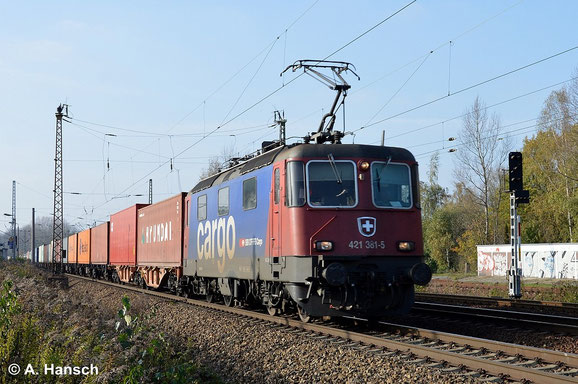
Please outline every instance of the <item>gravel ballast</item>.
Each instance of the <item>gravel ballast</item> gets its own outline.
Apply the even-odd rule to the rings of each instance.
[[[98,283],[71,278],[67,290],[48,285],[45,274],[35,271],[33,277],[7,276],[15,282],[24,309],[48,312],[45,317],[64,317],[93,326],[96,332],[103,327],[113,330],[121,304],[122,296],[130,297],[133,312],[148,322],[156,332],[162,332],[169,341],[183,350],[193,351],[196,362],[213,372],[226,382],[257,383],[422,383],[465,383],[476,382],[474,378],[447,373],[434,369],[409,363],[400,355],[386,356],[366,351],[361,351],[304,336],[238,317],[182,303],[103,285]],[[110,375],[103,372],[96,382],[106,382]],[[50,308],[58,308],[57,314]]]

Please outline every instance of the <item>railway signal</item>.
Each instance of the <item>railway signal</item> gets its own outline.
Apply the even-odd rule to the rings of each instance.
[[[523,189],[523,164],[522,153],[518,152],[510,152],[509,157],[509,181],[510,203],[510,229],[511,259],[510,268],[508,272],[509,286],[509,296],[516,298],[522,297],[521,288],[521,281],[522,271],[520,267],[521,263],[521,239],[520,235],[521,229],[521,220],[517,213],[517,206],[520,204],[525,204],[529,203],[529,191]]]
[[[523,190],[523,178],[522,157],[522,153],[518,152],[511,152],[509,155],[509,187],[510,191]]]

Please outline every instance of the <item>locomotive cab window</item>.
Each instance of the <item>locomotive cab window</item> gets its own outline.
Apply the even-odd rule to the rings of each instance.
[[[229,213],[229,187],[226,187],[218,190],[218,215],[221,216],[228,215]]]
[[[255,209],[257,205],[257,185],[256,178],[254,177],[243,181],[243,209],[248,210]]]
[[[353,207],[357,205],[357,189],[355,164],[351,161],[340,160],[335,160],[331,159],[330,161],[319,161],[315,160],[311,161],[307,164],[307,175],[308,197],[309,205],[313,207]]]
[[[205,194],[206,195],[202,195],[197,198],[197,220],[200,221],[206,220],[207,216],[207,195]]]
[[[274,204],[279,204],[280,200],[280,172],[279,168],[276,168],[274,172]]]
[[[373,162],[371,166],[372,192],[373,202],[376,207],[385,208],[391,208],[406,209],[411,207],[412,203],[412,198],[410,176],[410,168],[405,164],[401,164],[381,162]]]
[[[299,161],[291,161],[287,163],[286,176],[286,205],[290,207],[299,207],[305,205],[305,187],[304,164]]]

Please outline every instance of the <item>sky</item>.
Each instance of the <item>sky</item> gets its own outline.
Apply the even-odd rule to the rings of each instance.
[[[327,59],[353,63],[360,80],[351,73],[343,75],[351,87],[346,100],[345,123],[340,110],[335,128],[348,132],[343,143],[379,144],[384,131],[386,145],[409,148],[420,163],[420,179],[426,180],[431,154],[440,152],[440,185],[452,189],[456,164],[454,148],[459,150],[460,142],[447,139],[459,136],[463,115],[478,96],[501,121],[504,137],[510,137],[514,151],[521,149],[525,138],[537,133],[536,120],[547,96],[578,74],[578,38],[575,31],[578,2],[572,0],[551,2],[533,0],[497,1],[405,0],[351,2],[318,0],[283,2],[261,1],[105,1],[17,2],[0,0],[0,134],[4,161],[0,177],[0,214],[12,212],[12,180],[16,180],[18,225],[30,224],[32,207],[38,217],[50,216],[53,210],[56,109],[60,103],[69,105],[67,121],[63,122],[64,218],[80,230],[107,220],[109,215],[136,203],[148,201],[148,180],[152,178],[154,202],[193,188],[210,158],[227,151],[242,156],[260,148],[261,142],[279,137],[274,124],[274,110],[284,111],[290,143],[317,129],[322,115],[329,110],[336,93],[311,77],[289,71],[279,76],[286,67],[300,59]],[[9,232],[9,216],[0,216],[0,231]]]

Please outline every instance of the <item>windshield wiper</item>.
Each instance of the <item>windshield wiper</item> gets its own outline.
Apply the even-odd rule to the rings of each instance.
[[[330,164],[335,176],[336,180],[338,184],[342,184],[342,180],[338,172],[334,158],[332,154],[330,153],[328,156]]]
[[[380,184],[381,177],[381,173],[383,172],[390,162],[392,158],[392,157],[390,154],[386,159],[385,163],[383,167],[379,173],[376,168],[376,173],[377,189],[379,193],[381,190],[381,182]]]

